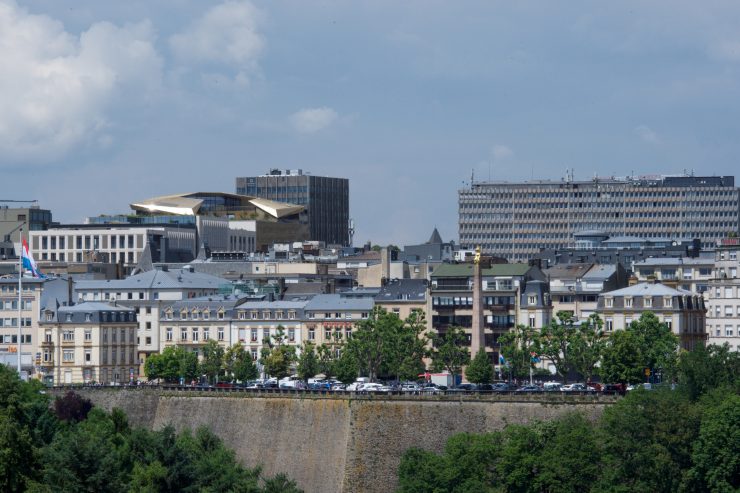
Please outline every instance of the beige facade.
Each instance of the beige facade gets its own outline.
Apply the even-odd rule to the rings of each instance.
[[[739,255],[740,249],[740,238],[728,238],[719,242],[715,254],[715,261],[714,278],[709,282],[708,297],[707,329],[708,343],[721,345],[727,343],[732,350],[740,350],[740,278],[738,278],[738,271],[740,267]]]
[[[674,288],[657,283],[642,283],[618,290],[604,293],[599,296],[598,309],[599,314],[604,322],[604,330],[607,334],[616,330],[623,330],[633,322],[637,321],[643,313],[650,312],[656,315],[661,322],[667,325],[678,338],[683,349],[690,350],[706,339],[706,311],[703,296]]]
[[[48,384],[75,384],[95,382],[106,384],[121,384],[139,380],[136,337],[137,325],[135,311],[125,307],[93,302],[43,311],[39,331],[42,337],[41,344],[41,377]]]
[[[22,285],[21,308],[21,362],[22,370],[32,374],[36,372],[39,343],[38,329],[39,325],[39,309],[44,286],[44,280],[29,278],[24,278]],[[15,368],[17,364],[18,352],[18,323],[19,319],[18,302],[18,275],[14,277],[0,278],[0,361]]]

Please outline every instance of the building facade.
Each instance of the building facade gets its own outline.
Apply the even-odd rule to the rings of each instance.
[[[95,382],[106,384],[121,384],[136,381],[139,377],[139,368],[137,362],[137,324],[135,311],[130,308],[107,303],[91,302],[56,308],[47,308],[43,310],[39,330],[43,338],[40,343],[41,353],[40,367],[42,380],[48,384],[75,384]]]
[[[357,297],[350,294],[345,295],[341,294],[322,294],[314,296],[305,306],[306,320],[306,340],[318,345],[323,344],[337,344],[345,341],[351,337],[355,324],[369,318],[374,306],[374,301],[372,296]]]
[[[34,373],[35,361],[39,350],[38,339],[38,328],[40,304],[45,280],[30,278],[24,278],[22,284],[21,309],[20,321],[21,325],[21,369],[29,374]],[[16,368],[19,348],[18,341],[18,328],[19,318],[18,301],[18,278],[16,273],[14,277],[10,276],[0,278],[0,362]]]
[[[633,272],[639,282],[647,282],[653,279],[657,280],[666,285],[696,294],[702,294],[708,291],[710,282],[714,277],[715,258],[698,257],[700,258],[651,258],[635,263]]]
[[[708,298],[707,327],[708,343],[721,345],[727,343],[732,350],[740,350],[740,279],[737,272],[740,268],[740,238],[728,238],[719,241],[715,251],[715,265],[713,278],[709,283],[709,288],[706,294]]]
[[[600,294],[598,304],[598,313],[604,322],[604,331],[608,334],[615,330],[623,330],[633,322],[637,321],[643,313],[650,312],[656,315],[661,322],[668,326],[678,338],[683,349],[692,350],[697,344],[706,341],[706,309],[703,296],[682,290],[678,290],[657,282],[647,282]]]
[[[739,227],[739,191],[732,176],[710,177],[686,176],[647,176],[638,177],[595,179],[588,181],[575,181],[570,177],[561,181],[499,182],[473,182],[469,188],[459,190],[459,242],[462,249],[481,246],[483,253],[505,257],[511,261],[527,260],[543,249],[556,249],[572,245],[574,233],[585,230],[599,230],[610,236],[627,235],[642,238],[672,237],[685,238],[698,238],[705,246],[732,233],[737,235]]]
[[[7,242],[20,243],[21,234],[19,230],[10,233],[19,225],[23,224],[23,238],[28,241],[30,231],[42,231],[48,229],[52,223],[52,214],[50,210],[42,209],[36,205],[29,207],[19,208],[0,205],[0,241]]]
[[[349,217],[349,180],[344,178],[323,177],[306,174],[301,170],[284,170],[272,169],[266,175],[236,178],[236,193],[305,206],[308,213],[310,240],[322,241],[329,245],[340,245],[345,246],[350,244]]]
[[[495,264],[488,268],[483,268],[481,272],[483,315],[483,331],[486,349],[492,361],[497,363],[500,349],[499,337],[519,324],[523,324],[538,328],[550,323],[552,312],[552,308],[548,286],[545,276],[538,267],[524,264]],[[427,299],[428,329],[442,335],[452,326],[463,328],[471,341],[473,332],[473,295],[474,276],[472,264],[441,264],[431,275],[430,292]]]

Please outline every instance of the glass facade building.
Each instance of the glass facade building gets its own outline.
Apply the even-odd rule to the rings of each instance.
[[[345,246],[349,245],[349,180],[344,178],[323,177],[303,174],[302,170],[272,170],[266,175],[236,178],[236,193],[239,194],[305,206],[307,210],[310,232],[310,239],[332,244]]]

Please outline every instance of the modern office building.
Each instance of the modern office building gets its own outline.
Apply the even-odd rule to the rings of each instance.
[[[661,238],[698,239],[706,246],[739,230],[740,194],[732,176],[655,176],[595,178],[587,181],[575,181],[571,176],[560,181],[496,182],[472,182],[469,188],[459,190],[459,241],[461,250],[480,246],[484,253],[505,257],[511,261],[527,260],[543,249],[554,249],[573,246],[575,233],[587,230],[597,230],[609,236],[630,236],[640,238]]]
[[[236,193],[256,197],[305,206],[307,211],[310,231],[310,239],[324,242],[328,245],[350,245],[349,206],[349,180],[344,178],[323,177],[306,174],[301,170],[284,170],[272,169],[265,175],[236,178]]]
[[[0,200],[0,242],[5,242],[20,243],[20,231],[15,229],[19,226],[23,224],[23,236],[27,241],[29,237],[29,231],[41,231],[47,229],[52,223],[52,214],[50,210],[42,209],[37,205],[33,205],[29,207],[18,208],[5,205]],[[11,234],[12,230],[16,230]]]

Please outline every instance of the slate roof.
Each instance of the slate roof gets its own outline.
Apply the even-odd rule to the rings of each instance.
[[[601,281],[606,280],[610,278],[615,274],[616,270],[616,266],[612,264],[594,264],[592,268],[581,278],[584,280]]]
[[[408,302],[422,302],[426,300],[427,284],[425,280],[421,279],[393,279],[383,286],[375,298],[376,302],[410,301]]]
[[[594,265],[593,263],[572,263],[570,264],[559,264],[544,270],[543,272],[549,279],[579,279],[589,272]]]
[[[352,310],[357,311],[371,311],[374,306],[374,300],[371,298],[345,298],[338,294],[324,294],[314,296],[306,305],[304,310],[325,311],[329,312],[334,311]]]
[[[690,265],[688,266],[697,265],[714,265],[714,258],[687,258],[665,257],[660,258],[648,258],[634,263],[635,267],[646,266],[671,266]]]
[[[167,270],[167,271],[156,269],[131,276],[121,280],[106,280],[80,281],[76,283],[76,291],[113,290],[160,289],[217,289],[223,285],[230,284],[227,280],[211,275],[198,272],[191,272],[187,269]]]
[[[661,283],[639,283],[632,286],[604,293],[601,296],[677,296],[692,295],[692,293],[688,291],[679,289],[674,289]]]
[[[437,228],[435,227],[430,238],[427,242],[427,244],[431,244],[436,245],[443,244],[443,241],[440,234],[439,233]]]

